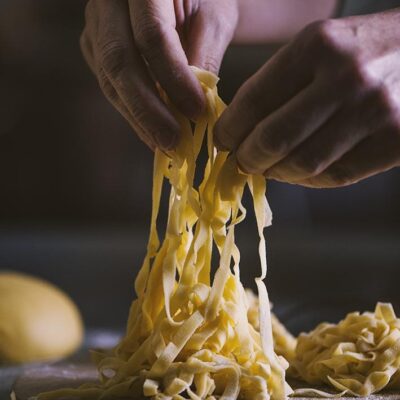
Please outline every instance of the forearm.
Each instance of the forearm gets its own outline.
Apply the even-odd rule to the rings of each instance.
[[[336,8],[337,0],[327,0],[323,1],[319,0],[238,0],[240,10],[239,21],[234,38],[234,43],[281,43],[287,41],[305,26],[315,20],[320,20],[332,17]]]

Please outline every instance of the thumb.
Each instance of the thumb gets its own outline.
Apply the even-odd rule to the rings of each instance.
[[[232,6],[237,2],[229,0],[227,1],[219,0],[215,2],[205,2],[208,6],[202,6],[192,20],[187,35],[185,50],[189,64],[217,74],[218,74],[224,54],[233,37],[234,32],[237,24],[238,14],[236,6]]]

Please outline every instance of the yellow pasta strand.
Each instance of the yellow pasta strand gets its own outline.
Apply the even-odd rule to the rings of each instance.
[[[217,152],[213,145],[213,126],[225,106],[218,96],[216,86],[218,79],[213,74],[193,68],[203,88],[207,101],[207,111],[193,129],[189,121],[175,110],[176,117],[181,126],[182,136],[177,150],[169,157],[156,150],[154,166],[151,227],[147,253],[135,283],[137,298],[131,306],[126,335],[111,354],[96,354],[100,380],[98,385],[86,386],[75,390],[62,390],[40,394],[39,400],[52,399],[71,393],[84,398],[126,398],[137,399],[145,397],[160,399],[247,399],[284,400],[291,391],[285,380],[286,361],[274,353],[269,299],[264,283],[267,270],[263,228],[271,222],[271,213],[265,197],[265,178],[240,174],[234,159],[225,152]],[[259,245],[261,273],[257,281],[259,292],[259,330],[254,329],[248,319],[248,302],[239,275],[240,252],[235,243],[235,227],[246,218],[241,199],[246,183],[250,188],[253,198],[260,241]],[[160,202],[163,179],[170,182],[169,212],[164,241],[159,241],[156,225]],[[208,160],[203,172],[203,179],[199,187],[194,184],[197,158],[205,135],[208,149]],[[213,242],[217,247],[220,257],[219,265],[214,277],[210,277]]]
[[[38,400],[47,400],[70,396],[84,399],[147,398],[163,400],[211,400],[222,399],[283,400],[293,392],[285,380],[285,372],[290,362],[289,374],[312,385],[329,385],[337,390],[336,394],[313,388],[297,389],[294,395],[331,397],[346,394],[365,396],[387,387],[400,388],[400,322],[389,303],[378,303],[374,313],[352,313],[337,324],[322,323],[312,332],[294,338],[271,312],[268,294],[264,281],[267,273],[267,260],[263,229],[272,222],[272,214],[265,196],[265,179],[261,176],[248,176],[239,172],[234,158],[226,152],[217,152],[213,145],[213,127],[225,106],[218,96],[216,86],[218,78],[212,74],[192,67],[202,86],[207,100],[207,112],[194,126],[171,106],[181,127],[181,138],[177,150],[168,156],[156,150],[154,165],[151,225],[146,255],[135,282],[136,299],[131,306],[125,336],[110,354],[94,353],[99,372],[99,384],[84,385],[78,389],[65,389],[39,394]],[[255,279],[259,297],[243,288],[240,278],[240,253],[235,241],[235,228],[245,219],[246,211],[240,200],[247,185],[252,195],[258,230],[261,274]],[[171,185],[166,232],[162,243],[157,234],[157,222],[164,179]],[[208,157],[201,184],[195,186],[196,162],[204,140],[207,144]],[[219,253],[219,263],[215,276],[211,277],[212,250],[214,243]]]
[[[273,333],[274,350],[276,354],[282,356],[291,364],[294,359],[296,350],[297,340],[285,327],[273,313],[271,313],[272,335]],[[249,289],[245,290],[248,303],[247,317],[249,322],[255,330],[259,331],[259,312],[258,297]]]
[[[348,314],[345,319],[336,324],[322,323],[309,333],[302,333],[297,339],[293,337],[273,314],[271,314],[272,328],[275,352],[285,358],[289,363],[288,376],[321,388],[310,387],[298,388],[294,390],[294,395],[301,397],[340,397],[347,394],[364,397],[386,388],[393,389],[400,389],[400,319],[396,317],[392,305],[388,303],[378,303],[374,312],[366,312],[362,314],[355,312]],[[258,299],[251,290],[246,290],[248,305],[248,319],[254,329],[259,330]],[[323,390],[322,386],[333,388],[336,392]]]
[[[328,384],[340,391],[342,395],[347,393],[356,396],[366,396],[379,391],[388,386],[394,388],[400,388],[399,370],[400,364],[400,320],[396,317],[392,305],[388,303],[378,303],[374,312],[366,312],[362,314],[355,312],[349,314],[337,324],[322,323],[309,333],[298,336],[295,358],[292,363],[297,377],[312,385]],[[313,393],[311,389],[302,389],[298,394]]]

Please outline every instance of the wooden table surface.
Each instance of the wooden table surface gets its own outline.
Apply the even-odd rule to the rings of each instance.
[[[92,382],[96,382],[97,372],[93,366],[88,364],[63,364],[55,366],[47,366],[35,367],[25,370],[16,381],[13,388],[17,400],[27,400],[41,392],[66,387],[72,388],[77,387],[84,383]],[[367,397],[358,398],[364,400],[400,400],[400,393],[389,392],[385,393],[374,394]],[[305,400],[313,397],[297,397],[295,396],[290,399],[301,400]],[[336,398],[343,400],[347,399],[354,399],[354,397],[345,397]]]

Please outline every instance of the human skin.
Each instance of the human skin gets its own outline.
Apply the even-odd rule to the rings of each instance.
[[[194,119],[201,114],[205,104],[202,91],[189,65],[193,65],[217,74],[225,51],[233,38],[238,43],[271,42],[284,42],[308,23],[318,18],[325,18],[331,14],[335,5],[335,0],[233,0],[90,0],[87,4],[85,15],[86,22],[81,38],[81,47],[85,58],[105,95],[126,119],[141,139],[151,148],[159,147],[165,151],[174,147],[179,137],[179,126],[161,98],[157,86],[161,86],[174,105],[189,118]]]
[[[239,17],[233,40],[233,44],[281,44],[286,43],[294,37],[300,30],[313,21],[325,19],[332,17],[335,13],[337,6],[337,0],[239,0]]]
[[[86,23],[81,38],[81,47],[86,60],[99,82],[101,88],[108,99],[127,120],[138,135],[150,148],[159,147],[164,150],[172,149],[179,138],[179,125],[160,96],[158,86],[162,87],[168,97],[175,106],[189,118],[196,119],[205,108],[205,100],[199,83],[189,65],[193,65],[217,73],[224,53],[233,36],[238,18],[238,9],[237,0],[120,0],[116,1],[104,0],[90,0],[87,5],[85,15]]]
[[[307,26],[293,40],[283,47],[253,76],[242,86],[217,123],[215,131],[215,141],[220,148],[233,151],[242,170],[249,173],[262,174],[269,178],[310,187],[324,188],[348,185],[400,165],[400,8],[383,13],[322,21]]]

